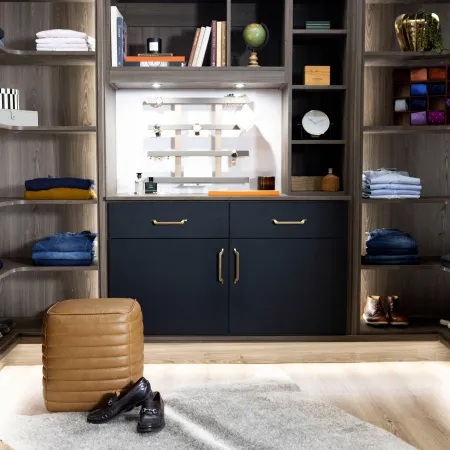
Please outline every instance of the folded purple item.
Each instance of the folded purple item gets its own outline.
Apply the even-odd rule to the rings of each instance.
[[[420,111],[422,112],[417,112],[411,113],[410,121],[411,125],[424,125],[428,122],[427,121],[426,111]]]
[[[445,115],[444,111],[429,111],[428,114],[428,123],[434,125],[440,125],[445,123]]]

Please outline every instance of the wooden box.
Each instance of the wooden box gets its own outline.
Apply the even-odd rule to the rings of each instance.
[[[330,85],[330,66],[305,66],[304,77],[304,85]]]
[[[321,191],[322,181],[323,176],[292,176],[292,192],[315,191]]]

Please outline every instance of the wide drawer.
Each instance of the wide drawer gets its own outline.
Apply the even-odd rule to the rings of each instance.
[[[229,204],[224,202],[153,201],[130,201],[128,202],[116,202],[108,204],[109,224],[109,238],[223,238],[227,238],[229,234]]]
[[[346,202],[317,202],[297,201],[269,202],[259,201],[257,202],[232,202],[230,209],[230,232],[232,238],[347,238],[347,212],[348,206]]]

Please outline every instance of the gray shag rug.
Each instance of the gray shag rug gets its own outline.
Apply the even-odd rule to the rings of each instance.
[[[413,448],[392,434],[360,420],[329,404],[312,399],[301,392],[295,383],[254,383],[211,384],[198,388],[185,388],[171,394],[166,398],[166,427],[158,433],[138,434],[136,430],[138,410],[120,416],[108,424],[98,425],[87,424],[85,413],[55,413],[33,416],[12,416],[8,422],[0,424],[0,439],[15,450],[48,449],[63,450],[67,449],[114,450],[151,448],[157,450],[217,449],[222,450],[262,450],[317,449],[400,450]]]

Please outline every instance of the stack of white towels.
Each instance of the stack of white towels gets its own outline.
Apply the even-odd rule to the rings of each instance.
[[[410,177],[408,172],[382,168],[377,170],[367,171],[363,172],[362,179],[362,194],[363,198],[378,199],[405,199],[407,198],[416,199],[420,198],[422,188],[420,178]]]
[[[51,30],[42,31],[37,33],[36,46],[37,51],[96,51],[96,40],[85,33],[71,30],[53,29]]]

